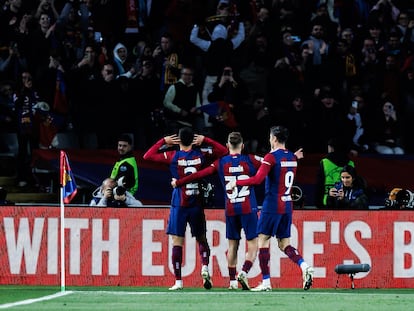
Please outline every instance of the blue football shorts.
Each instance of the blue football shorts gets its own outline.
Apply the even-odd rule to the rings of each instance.
[[[171,206],[167,229],[166,233],[170,235],[174,235],[184,237],[186,229],[188,223],[191,229],[191,233],[193,237],[203,236],[206,232],[206,221],[203,207],[197,206],[193,207],[189,207]]]
[[[247,240],[252,240],[258,236],[257,231],[257,227],[258,217],[256,212],[247,214],[230,216],[226,216],[226,238],[233,240],[241,240],[241,230],[243,229]]]
[[[262,234],[270,236],[275,236],[280,239],[285,238],[290,238],[291,236],[292,213],[281,214],[267,213],[262,212],[259,217],[257,231]]]

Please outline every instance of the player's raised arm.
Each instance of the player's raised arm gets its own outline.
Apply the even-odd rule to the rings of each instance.
[[[160,153],[159,151],[162,146],[165,145],[169,146],[178,145],[180,141],[179,137],[176,135],[169,135],[171,136],[166,136],[157,141],[154,145],[147,150],[143,157],[144,160],[157,161],[163,162],[165,163],[169,163],[169,160],[166,152]]]

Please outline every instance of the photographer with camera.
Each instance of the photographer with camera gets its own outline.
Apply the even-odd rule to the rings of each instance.
[[[106,178],[102,183],[102,185],[95,190],[92,195],[93,196],[89,206],[104,207],[138,207],[142,206],[142,202],[134,198],[132,194],[125,189],[122,185],[118,185],[114,178]]]
[[[341,181],[336,183],[329,191],[327,201],[327,205],[329,208],[340,209],[368,209],[368,197],[366,193],[366,186],[364,181],[361,177],[357,175],[356,170],[353,166],[349,165],[345,165],[341,171],[340,177]]]

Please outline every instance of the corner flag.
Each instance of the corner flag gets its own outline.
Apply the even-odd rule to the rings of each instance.
[[[75,196],[77,192],[77,188],[75,180],[69,164],[68,158],[66,154],[62,149],[60,152],[60,181],[62,189],[63,202],[66,203],[70,203],[70,202]]]

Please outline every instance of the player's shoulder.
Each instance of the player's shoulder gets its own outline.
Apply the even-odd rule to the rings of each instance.
[[[284,149],[278,149],[276,150],[271,152],[265,155],[264,159],[262,160],[265,162],[270,162],[275,161],[277,162],[281,160],[297,161],[296,155],[292,152],[290,150]]]
[[[270,154],[271,154],[275,156],[291,157],[295,157],[294,153],[288,149],[278,149],[269,153]]]

